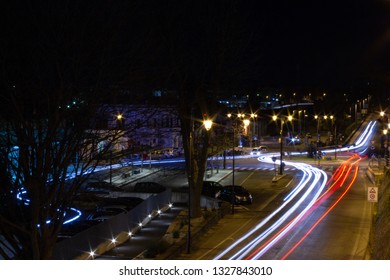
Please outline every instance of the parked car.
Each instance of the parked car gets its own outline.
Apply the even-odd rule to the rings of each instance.
[[[115,204],[113,205],[107,205],[99,207],[99,210],[102,211],[116,212],[123,213],[127,213],[130,209],[125,205],[119,205],[121,204],[115,205]]]
[[[117,206],[124,208],[128,211],[132,209],[145,200],[141,199],[143,198],[133,197],[120,197],[116,198],[106,198],[102,200],[98,203],[98,208],[102,208],[103,209],[108,207]]]
[[[134,191],[136,192],[153,193],[158,193],[162,192],[166,190],[166,188],[160,184],[155,182],[151,182],[147,181],[149,182],[137,182],[134,187]]]
[[[86,220],[91,221],[96,221],[101,222],[111,218],[121,213],[125,213],[127,212],[121,209],[117,208],[116,209],[106,210],[98,210],[95,212],[94,212],[87,216]]]
[[[80,193],[84,193],[101,194],[109,194],[115,192],[121,192],[125,191],[123,189],[112,184],[104,181],[94,181],[86,183],[86,186],[82,186],[80,189]]]
[[[234,201],[234,204],[238,205],[239,204],[252,204],[252,196],[248,190],[247,190],[243,187],[239,185],[226,185],[228,186],[224,186],[218,198],[225,201],[230,202]]]
[[[79,221],[73,222],[62,226],[60,231],[57,236],[57,242],[59,242],[63,240],[71,238],[75,235],[90,228],[90,227],[99,223],[99,221],[89,220],[81,220]]]
[[[223,186],[219,183],[215,181],[204,181],[203,184],[203,186],[201,194],[207,196],[215,198],[217,198],[220,194],[223,188]]]

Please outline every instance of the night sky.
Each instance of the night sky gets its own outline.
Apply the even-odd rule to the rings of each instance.
[[[356,81],[371,79],[387,79],[387,75],[389,59],[388,53],[389,43],[390,20],[390,1],[357,1],[342,0],[340,1],[269,1],[264,13],[266,19],[260,34],[259,45],[264,46],[265,60],[263,65],[266,70],[261,80],[266,83],[303,85],[314,86],[345,86]]]
[[[266,86],[313,87],[332,87],[349,88],[356,83],[377,82],[390,83],[390,0],[288,1],[284,0],[226,1],[101,1],[11,1],[3,11],[1,39],[1,62],[13,67],[7,74],[15,70],[15,77],[23,70],[41,74],[40,80],[46,74],[52,80],[54,60],[60,60],[60,66],[67,71],[75,71],[60,77],[72,79],[89,81],[87,77],[104,77],[109,82],[147,83],[156,86],[175,87],[185,77],[191,76],[194,83],[201,81],[209,85],[218,79],[229,87],[262,87]],[[14,63],[22,63],[29,67],[16,67]],[[47,66],[36,67],[46,62]],[[23,79],[30,74],[25,72]]]

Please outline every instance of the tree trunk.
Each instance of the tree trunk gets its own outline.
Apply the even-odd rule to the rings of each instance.
[[[181,103],[180,110],[181,122],[181,126],[187,174],[190,194],[190,213],[192,218],[201,217],[201,207],[200,202],[201,192],[203,184],[203,180],[206,167],[207,154],[210,135],[204,128],[203,125],[198,122],[194,125],[194,119],[192,106],[185,103]]]

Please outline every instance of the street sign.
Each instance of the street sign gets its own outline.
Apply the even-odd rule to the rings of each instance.
[[[273,162],[275,162],[277,158],[274,156],[272,158]]]
[[[378,202],[378,187],[369,187],[368,190],[368,202]]]

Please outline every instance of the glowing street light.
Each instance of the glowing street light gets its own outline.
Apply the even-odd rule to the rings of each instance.
[[[208,120],[204,120],[203,123],[206,130],[207,131],[209,131],[211,128],[213,124],[213,122],[211,120],[207,119]]]
[[[251,113],[250,118],[253,119],[253,123],[252,138],[251,144],[252,146],[252,141],[256,147],[257,145],[258,132],[256,128],[257,120],[258,115],[255,113]]]
[[[249,126],[250,122],[250,120],[249,119],[245,119],[243,120],[244,126],[245,128]]]
[[[285,124],[284,118],[279,118],[281,122],[280,125],[280,164],[279,175],[283,175],[283,128],[284,122]],[[277,122],[278,118],[278,116],[274,115],[273,114],[272,119],[273,121]],[[290,114],[286,119],[291,122],[293,119],[293,118]]]
[[[384,151],[384,157],[386,162],[386,166],[389,166],[389,140],[388,135],[389,131],[386,127],[384,130],[383,128],[383,138],[382,143]]]
[[[237,129],[237,119],[242,120],[244,125],[245,131],[245,133],[250,122],[248,119],[243,119],[245,118],[245,114],[241,113],[237,113],[235,118],[234,119],[232,124],[233,130],[232,137],[233,135],[232,144],[232,149],[233,147],[232,156],[232,185],[233,191],[232,189],[231,206],[231,211],[233,215],[234,213],[234,201],[235,195],[234,191],[235,179],[235,132]],[[229,113],[228,112],[227,116],[229,119],[233,119],[233,114]]]

